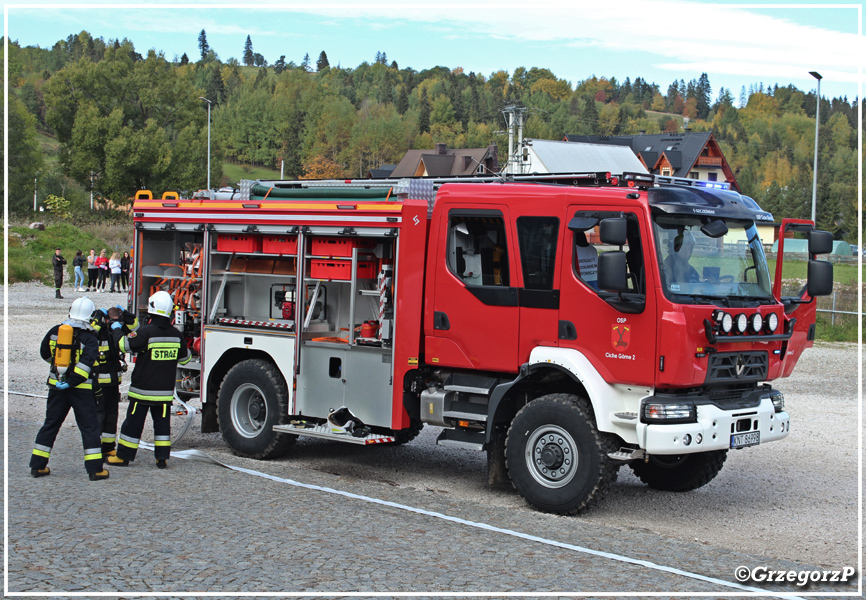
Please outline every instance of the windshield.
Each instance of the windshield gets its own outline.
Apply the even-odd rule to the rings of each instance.
[[[665,295],[671,300],[681,303],[712,303],[730,307],[732,303],[773,301],[771,280],[763,248],[753,221],[724,219],[728,231],[721,235],[725,228],[718,220],[711,222],[694,216],[660,213],[653,215],[653,225],[659,263]]]

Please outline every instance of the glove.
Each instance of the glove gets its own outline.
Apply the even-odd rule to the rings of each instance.
[[[120,329],[123,325],[122,323],[118,321],[115,321],[111,323],[111,329],[114,330]]]
[[[56,389],[62,390],[67,389],[70,387],[68,383],[64,381],[58,381],[55,385]]]

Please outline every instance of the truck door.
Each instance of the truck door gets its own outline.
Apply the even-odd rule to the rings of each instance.
[[[560,218],[552,216],[518,216],[515,222],[519,249],[522,284],[519,295],[520,313],[519,353],[518,360],[521,364],[527,362],[533,349],[539,346],[558,347],[558,326],[560,302],[560,274],[557,269],[559,257],[563,255],[560,246]]]
[[[652,386],[656,370],[657,306],[654,296],[654,269],[646,261],[653,260],[647,229],[639,214],[602,207],[571,206],[568,213],[569,227],[565,234],[568,242],[562,265],[559,335],[560,347],[571,347],[581,352],[608,383],[627,383]],[[597,289],[597,254],[620,248],[601,246],[597,236],[597,225],[603,218],[626,217],[629,242],[622,249],[626,254],[629,287],[628,298],[635,301],[625,306],[617,301],[618,294]]]
[[[482,210],[456,206],[449,209],[447,224],[439,233],[438,256],[435,261],[435,286],[433,301],[433,335],[426,339],[426,361],[433,365],[507,372],[517,372],[519,316],[518,289],[512,281],[515,276],[513,241],[506,226],[508,216],[506,207],[502,206]]]

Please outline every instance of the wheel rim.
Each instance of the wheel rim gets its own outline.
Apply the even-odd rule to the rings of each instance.
[[[577,447],[573,438],[567,431],[557,425],[545,425],[535,430],[530,436],[525,447],[525,459],[528,470],[532,477],[541,485],[548,488],[559,488],[568,484],[575,476],[579,461]]]
[[[262,432],[268,416],[267,405],[264,395],[259,387],[250,383],[246,383],[239,386],[234,392],[231,399],[231,413],[232,423],[236,431],[245,438],[254,438]]]

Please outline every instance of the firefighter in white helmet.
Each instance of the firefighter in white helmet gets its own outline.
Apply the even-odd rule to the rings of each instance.
[[[95,307],[91,300],[85,297],[74,300],[67,320],[51,329],[44,338],[41,345],[41,355],[52,367],[47,381],[49,388],[45,421],[36,438],[30,461],[31,477],[41,477],[49,475],[48,461],[58,432],[71,408],[74,412],[76,422],[81,433],[84,449],[85,468],[92,482],[109,478],[109,472],[103,469],[103,456],[101,451],[99,425],[96,403],[93,394],[93,368],[98,356],[98,341],[90,323]]]
[[[174,394],[177,365],[189,362],[191,356],[181,334],[172,324],[173,299],[166,291],[158,291],[148,299],[149,323],[123,336],[122,324],[117,321],[111,324],[119,351],[123,353],[133,353],[137,355],[128,394],[129,406],[126,418],[121,426],[116,456],[108,456],[108,464],[126,466],[135,459],[147,413],[151,414],[154,430],[154,452],[158,469],[166,468],[170,452],[170,410]]]

